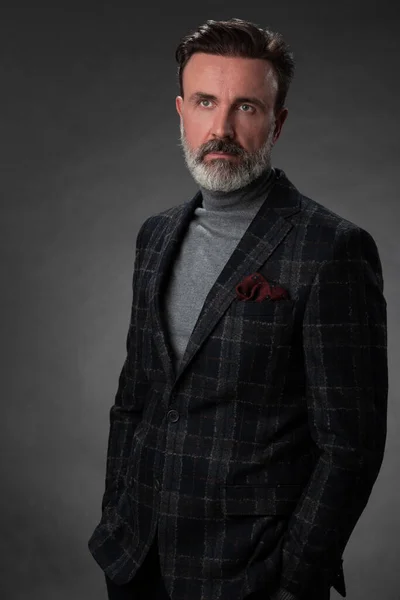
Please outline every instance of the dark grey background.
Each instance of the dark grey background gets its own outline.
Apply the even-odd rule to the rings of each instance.
[[[397,3],[382,2],[225,2],[177,3],[82,2],[17,3],[2,8],[0,23],[1,141],[2,349],[1,576],[2,600],[106,599],[102,573],[87,550],[87,541],[99,518],[104,481],[109,408],[113,402],[119,373],[123,361],[130,306],[135,237],[145,217],[191,198],[198,189],[184,166],[179,145],[179,123],[174,104],[177,91],[174,52],[180,37],[207,19],[245,18],[283,32],[297,57],[297,72],[288,101],[290,113],[274,155],[274,161],[304,193],[368,230],[377,242],[383,266],[388,313],[390,388],[386,458],[370,500],[343,555],[349,600],[400,600],[399,552],[400,461],[398,348],[399,248],[397,239],[400,210],[398,203],[399,137],[399,45]]]

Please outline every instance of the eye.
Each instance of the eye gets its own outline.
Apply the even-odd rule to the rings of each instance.
[[[203,99],[199,101],[200,104],[204,102],[209,102],[211,101],[207,99]]]
[[[242,104],[241,107],[247,107],[251,110],[246,110],[242,112],[254,112],[255,110],[253,106],[246,104]]]

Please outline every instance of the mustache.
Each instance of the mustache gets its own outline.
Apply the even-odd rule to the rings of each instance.
[[[243,149],[232,143],[221,140],[216,141],[211,141],[204,145],[201,151],[201,158],[204,158],[205,155],[211,152],[223,152],[238,156],[242,156],[246,153]]]

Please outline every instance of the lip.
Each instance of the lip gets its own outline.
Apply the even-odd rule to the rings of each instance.
[[[236,156],[236,155],[228,153],[220,152],[210,152],[212,153],[208,153],[207,156],[212,157],[232,157]]]

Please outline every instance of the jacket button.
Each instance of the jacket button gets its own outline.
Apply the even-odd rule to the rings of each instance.
[[[168,410],[167,417],[170,422],[175,422],[179,420],[179,415],[177,411],[173,409],[169,411]]]

